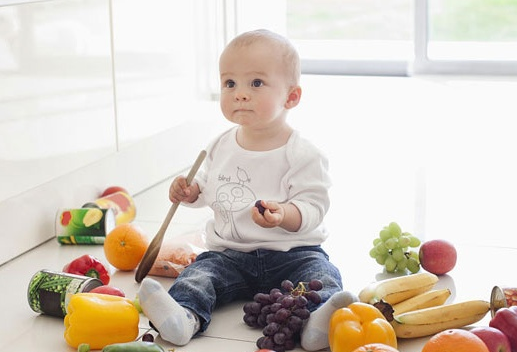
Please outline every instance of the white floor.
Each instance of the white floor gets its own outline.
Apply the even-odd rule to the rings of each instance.
[[[428,181],[440,178],[431,172],[422,180],[418,163],[406,162],[417,157],[414,144],[423,138],[430,138],[424,133],[420,136],[408,135],[403,144],[404,132],[389,129],[389,125],[413,125],[412,116],[429,115],[429,110],[444,114],[433,99],[447,96],[452,86],[436,85],[430,81],[419,81],[416,85],[407,85],[402,77],[383,80],[348,78],[344,81],[333,78],[313,77],[304,97],[308,100],[292,117],[293,124],[325,149],[329,154],[334,185],[332,192],[333,203],[326,222],[332,235],[324,246],[343,275],[346,289],[357,292],[370,282],[390,276],[367,255],[371,244],[380,229],[390,221],[397,221],[405,230],[413,232],[423,239],[446,238],[455,244],[458,251],[458,262],[455,269],[440,279],[437,287],[449,287],[453,292],[449,302],[470,299],[488,299],[493,285],[517,285],[512,264],[517,253],[517,246],[512,225],[515,214],[499,219],[497,214],[515,208],[514,203],[492,203],[486,206],[486,219],[479,215],[481,211],[464,199],[464,207],[458,207],[460,195],[468,195],[467,188],[457,193],[451,192],[465,186],[461,181],[452,185],[444,183],[439,187]],[[0,351],[32,351],[49,352],[74,350],[65,343],[62,319],[38,314],[31,310],[27,301],[27,287],[32,275],[42,269],[60,270],[67,262],[87,252],[104,260],[103,246],[62,246],[52,240],[0,267],[0,277],[4,287],[0,304]],[[176,352],[224,351],[229,352],[252,352],[256,350],[255,342],[262,332],[247,327],[242,321],[242,306],[239,302],[214,312],[213,322],[204,334],[192,340],[187,346],[175,348]],[[136,196],[137,216],[135,221],[150,237],[156,233],[170,205],[167,198],[168,180]],[[200,230],[209,215],[208,210],[196,210],[180,207],[169,229],[168,236],[178,236]],[[111,267],[112,285],[122,288],[128,297],[134,297],[138,288],[133,272],[120,272]],[[419,352],[427,338],[399,341],[400,352]],[[515,187],[507,182],[504,186],[492,179],[490,186],[502,199],[515,193]],[[393,135],[393,145],[373,146],[373,140],[385,138],[385,132]],[[369,90],[378,95],[374,103],[357,97]],[[477,184],[478,189],[470,189],[479,197],[487,194],[485,186]],[[141,333],[148,331],[147,320],[142,316]],[[457,172],[459,168],[451,155],[448,164]],[[167,288],[173,279],[156,278]],[[428,106],[422,106],[424,92],[429,96]],[[156,341],[167,348],[174,348],[158,337]],[[450,177],[458,181],[463,174],[454,172]],[[413,131],[423,129],[420,125],[407,127]],[[478,325],[488,325],[488,314]],[[436,165],[436,160],[430,157],[428,165]],[[426,207],[414,206],[426,200]],[[399,95],[399,106],[393,103]],[[455,106],[455,112],[466,107]],[[471,106],[467,110],[471,112],[477,109]],[[444,115],[436,117],[445,120]]]

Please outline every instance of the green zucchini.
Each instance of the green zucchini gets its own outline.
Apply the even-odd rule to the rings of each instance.
[[[153,342],[137,341],[131,341],[133,342],[111,344],[106,346],[102,350],[102,352],[166,352],[161,346]]]

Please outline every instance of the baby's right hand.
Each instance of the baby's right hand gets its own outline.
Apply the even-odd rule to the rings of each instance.
[[[197,198],[199,193],[199,189],[197,184],[193,183],[190,185],[188,185],[185,176],[177,176],[171,184],[169,191],[169,199],[174,203],[185,202],[190,203],[194,202]]]

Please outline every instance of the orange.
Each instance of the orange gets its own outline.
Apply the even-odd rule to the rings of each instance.
[[[397,349],[389,345],[384,344],[380,343],[372,343],[360,347],[354,350],[353,352],[399,352]]]
[[[107,261],[116,268],[120,270],[127,271],[133,270],[138,266],[148,247],[148,239],[141,229],[135,225],[130,223],[126,223],[117,226],[110,232],[106,236],[104,244],[104,251]]]
[[[480,338],[470,331],[462,329],[450,329],[443,331],[436,334],[429,339],[423,347],[422,352],[489,352],[489,351],[484,342]]]

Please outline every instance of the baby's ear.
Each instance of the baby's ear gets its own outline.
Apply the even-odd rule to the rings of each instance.
[[[300,86],[296,86],[291,88],[290,89],[285,106],[286,109],[290,109],[296,106],[297,106],[300,101],[302,91]]]

